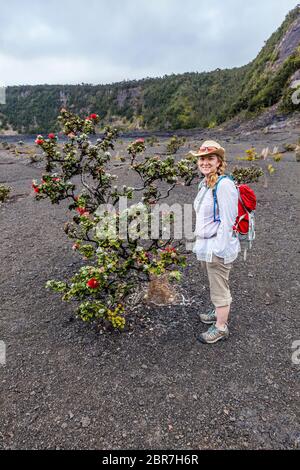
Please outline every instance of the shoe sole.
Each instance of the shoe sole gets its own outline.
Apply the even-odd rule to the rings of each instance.
[[[228,336],[224,336],[211,341],[204,340],[201,336],[197,338],[198,341],[204,344],[213,344],[221,340],[227,340],[229,336],[228,334]]]
[[[211,321],[209,320],[202,320],[199,315],[199,319],[202,323],[210,325],[211,324],[215,323],[218,320],[216,319]],[[228,318],[227,324],[230,325],[230,319]]]
[[[208,320],[203,320],[200,318],[199,318],[201,322],[205,324],[210,324],[208,325],[215,323],[216,320],[210,320],[212,321]]]

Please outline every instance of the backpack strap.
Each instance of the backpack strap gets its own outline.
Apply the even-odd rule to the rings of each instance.
[[[234,181],[232,177],[229,175],[223,175],[219,177],[217,182],[215,186],[212,191],[213,191],[214,207],[214,222],[219,222],[221,221],[219,215],[217,218],[216,213],[216,208],[218,203],[217,200],[217,189],[219,184],[221,180],[225,178],[229,178],[233,181]]]
[[[198,192],[204,185],[205,187],[205,178],[203,178],[200,182],[198,186]]]
[[[200,182],[198,186],[198,194],[196,198],[197,202],[196,204],[197,206],[197,211],[198,211],[201,205],[205,195],[207,192],[209,188],[205,183],[205,179],[203,178]],[[200,192],[203,187],[205,188],[205,189],[202,195],[200,197]]]

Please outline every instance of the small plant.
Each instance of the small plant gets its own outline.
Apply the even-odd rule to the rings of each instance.
[[[217,124],[216,120],[212,120],[212,122],[211,120],[208,126],[209,129],[215,128],[217,125]]]
[[[169,155],[177,153],[177,152],[181,146],[183,146],[186,141],[186,139],[185,137],[179,138],[179,137],[175,135],[168,141],[167,146],[167,154],[169,154]]]
[[[244,157],[240,157],[236,158],[239,160],[252,161],[258,160],[259,158],[255,148],[253,146],[252,148],[245,151],[245,155],[246,154]]]
[[[241,167],[235,166],[233,169],[231,174],[234,179],[238,184],[242,184],[242,183],[246,184],[258,181],[260,177],[264,175],[262,168],[254,166],[248,167]]]
[[[149,147],[153,147],[154,145],[158,144],[159,141],[157,137],[155,136],[150,136],[150,137],[146,139],[146,143],[147,143]]]
[[[274,153],[273,158],[274,162],[278,162],[281,161],[282,157],[282,153],[279,152],[275,154]]]
[[[290,152],[295,151],[295,150],[297,146],[298,145],[294,144],[287,143],[283,145],[283,146],[285,150],[285,151]]]
[[[269,164],[267,168],[270,175],[272,175],[275,171],[275,169],[272,164]]]
[[[0,184],[0,202],[2,203],[8,200],[11,189],[10,187]]]

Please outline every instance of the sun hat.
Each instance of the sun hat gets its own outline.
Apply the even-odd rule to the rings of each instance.
[[[194,156],[203,156],[212,154],[216,154],[217,155],[223,159],[225,159],[225,150],[220,144],[216,142],[211,140],[206,140],[197,151],[190,151],[189,153]]]

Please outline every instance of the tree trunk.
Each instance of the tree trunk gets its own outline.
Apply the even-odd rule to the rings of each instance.
[[[168,272],[158,276],[153,276],[148,285],[148,288],[144,299],[148,302],[152,302],[156,304],[161,304],[166,305],[175,303],[178,298],[178,294],[175,289],[170,283],[168,277]]]

